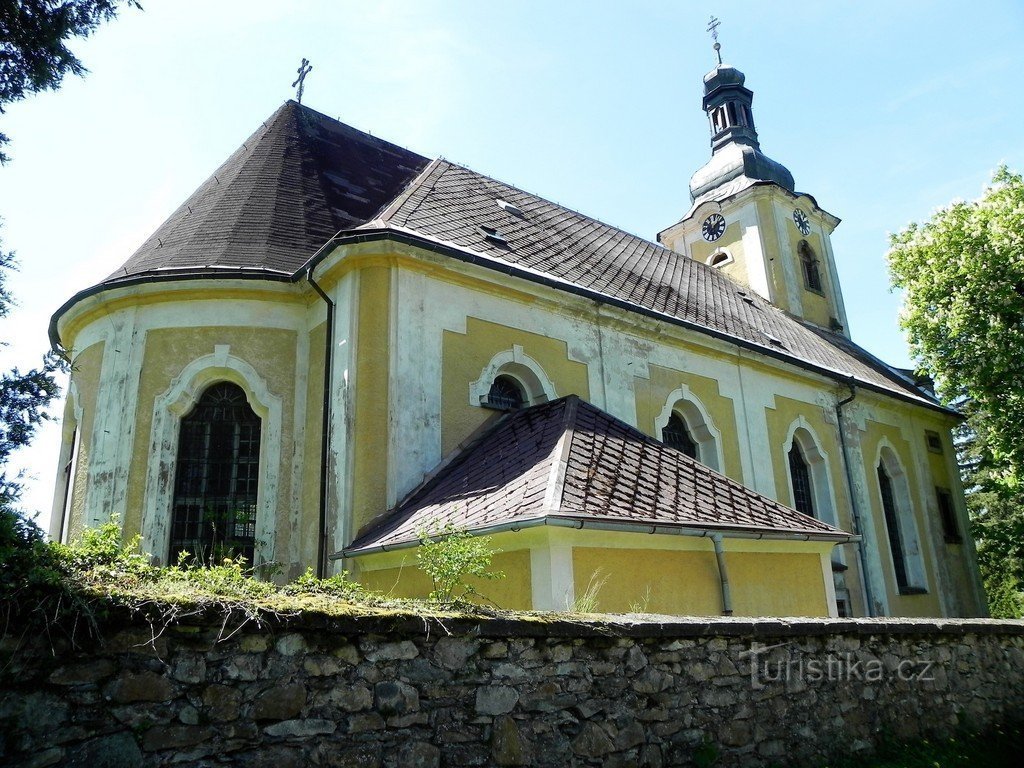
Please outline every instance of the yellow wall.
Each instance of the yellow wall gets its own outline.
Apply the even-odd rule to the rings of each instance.
[[[504,578],[494,579],[471,578],[466,581],[479,593],[472,601],[508,610],[532,610],[530,553],[527,549],[496,553],[492,559],[491,572],[501,571],[505,574]],[[359,558],[360,567],[359,582],[369,589],[397,598],[426,598],[433,588],[430,579],[416,564],[415,549],[403,550],[402,560],[404,564],[375,570],[368,569],[378,560],[383,560],[385,553],[378,555],[367,555]]]
[[[443,341],[442,385],[442,453],[448,455],[495,412],[469,403],[469,388],[496,354],[510,349],[517,344],[522,346],[525,353],[537,361],[554,384],[559,397],[575,393],[585,400],[589,400],[587,365],[569,360],[566,342],[474,318],[468,317],[465,335],[444,330]]]
[[[150,330],[146,333],[145,350],[139,386],[131,469],[128,480],[127,514],[124,523],[125,536],[132,536],[140,531],[144,502],[144,495],[150,461],[152,418],[155,399],[169,388],[173,379],[193,360],[212,353],[215,345],[230,345],[231,354],[249,363],[266,383],[270,391],[282,398],[281,465],[277,497],[278,519],[278,550],[283,552],[287,545],[288,528],[286,516],[289,506],[291,449],[292,433],[296,335],[293,331],[235,326],[208,328],[174,328]],[[152,553],[160,558],[166,553]]]
[[[714,242],[708,242],[702,239],[694,241],[691,246],[691,257],[705,264],[713,253],[721,249],[727,251],[733,258],[732,262],[719,268],[723,272],[742,285],[749,285],[749,274],[746,254],[741,237],[742,233],[740,223],[728,223],[725,231],[720,239]]]
[[[721,437],[725,466],[719,468],[722,473],[742,483],[743,478],[733,399],[719,395],[718,381],[689,371],[677,371],[649,364],[649,379],[634,378],[634,389],[636,400],[638,428],[660,440],[661,436],[655,428],[655,421],[665,406],[669,395],[683,382],[702,403]]]
[[[608,549],[593,547],[578,547],[573,549],[574,591],[578,602],[591,589],[597,590],[596,612],[629,612],[635,608],[642,612],[688,615],[720,615],[722,609],[720,584],[715,556],[709,540],[704,551],[676,551],[662,550]]]
[[[730,581],[735,616],[828,616],[820,554],[815,553],[772,553],[727,551],[725,555]]]
[[[574,587],[577,601],[593,587],[597,595],[597,612],[629,612],[635,609],[645,612],[684,615],[721,616],[723,608],[720,579],[712,542],[700,539],[693,550],[614,549],[579,547],[573,549]],[[828,616],[828,611],[819,552],[778,552],[732,551],[727,539],[725,556],[735,615],[758,616]],[[819,550],[821,545],[809,545]]]
[[[104,354],[105,342],[100,341],[77,353],[72,362],[72,377],[78,393],[78,406],[83,414],[78,427],[78,457],[73,481],[71,507],[69,526],[69,541],[79,537],[84,528],[88,473],[95,418],[95,410],[102,363]],[[67,408],[65,414],[66,418],[68,414]]]
[[[387,480],[390,343],[389,323],[391,270],[387,267],[368,267],[360,272],[359,278],[356,370],[355,387],[355,417],[353,426],[354,470],[352,504],[352,530],[357,532],[387,509]]]

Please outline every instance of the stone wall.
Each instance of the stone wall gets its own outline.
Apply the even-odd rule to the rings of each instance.
[[[106,640],[92,648],[54,653],[39,639],[16,651],[8,638],[0,664],[0,764],[90,766],[193,765],[288,766],[635,765],[739,765],[819,764],[831,756],[869,753],[882,735],[905,739],[952,733],[960,723],[983,728],[1024,714],[1024,624],[1019,622],[886,620],[882,621],[684,620],[577,624],[564,621],[398,617],[339,618],[306,615],[234,631],[217,620],[171,626],[154,640],[148,624],[124,622],[104,628]]]

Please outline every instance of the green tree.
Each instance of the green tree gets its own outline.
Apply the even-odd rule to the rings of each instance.
[[[953,204],[936,212],[925,224],[913,224],[892,237],[888,259],[894,286],[905,290],[901,322],[920,367],[934,378],[943,401],[959,405],[968,419],[959,443],[973,531],[993,615],[1021,615],[1021,586],[1024,582],[1024,283],[1024,178],[1002,166],[978,200]]]
[[[103,22],[115,17],[122,0],[4,0],[0,5],[0,116],[4,113],[6,104],[20,100],[33,93],[58,88],[66,74],[83,75],[88,71],[65,44],[71,38],[88,36]],[[0,132],[0,164],[9,160],[2,150],[9,138]],[[124,4],[141,8],[137,0],[124,0]]]
[[[137,0],[0,0],[0,115],[4,114],[6,105],[43,90],[58,88],[66,74],[82,75],[87,71],[79,60],[65,44],[72,38],[89,36],[101,22],[114,18],[121,4],[141,8]],[[40,366],[24,373],[15,368],[0,376],[0,512],[10,515],[20,495],[22,485],[18,476],[10,477],[7,468],[11,452],[29,443],[39,423],[46,418],[45,409],[59,392],[53,376],[61,364],[57,356],[50,354],[45,356]],[[6,283],[7,271],[15,267],[14,253],[0,250],[0,320],[7,316],[14,302]],[[8,137],[0,132],[0,165],[9,159],[2,151],[8,142]],[[13,524],[10,530],[23,530]],[[0,347],[7,343],[0,339]]]

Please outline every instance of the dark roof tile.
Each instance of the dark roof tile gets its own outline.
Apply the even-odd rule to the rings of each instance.
[[[361,533],[345,552],[347,556],[416,543],[420,531],[439,532],[448,525],[473,531],[499,525],[531,524],[553,517],[618,524],[641,524],[669,528],[690,528],[841,540],[848,534],[753,492],[573,395],[507,415],[388,515]]]

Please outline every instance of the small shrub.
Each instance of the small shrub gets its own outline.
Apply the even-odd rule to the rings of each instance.
[[[465,600],[468,596],[480,594],[467,580],[471,577],[489,579],[505,578],[503,572],[490,570],[492,557],[495,552],[490,545],[491,538],[487,536],[474,536],[467,531],[450,525],[433,534],[423,529],[418,533],[421,544],[417,551],[418,566],[431,578],[433,588],[429,596],[431,601],[448,605]]]

